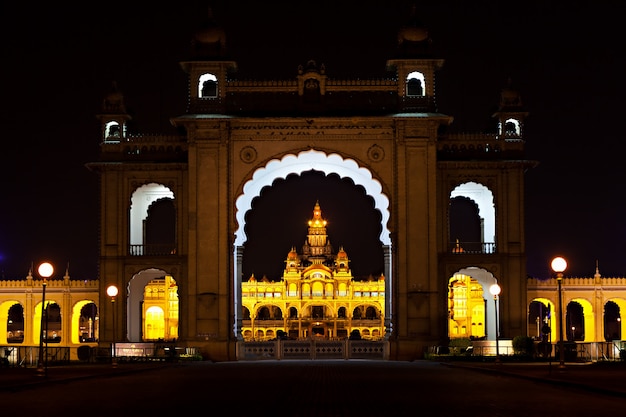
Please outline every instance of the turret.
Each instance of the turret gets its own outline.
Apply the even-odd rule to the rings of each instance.
[[[131,117],[127,112],[124,101],[124,97],[118,88],[117,83],[113,80],[111,90],[104,96],[101,112],[95,116],[100,120],[102,127],[102,143],[118,143],[125,140],[127,133],[127,124]]]
[[[525,119],[528,114],[523,107],[521,97],[518,91],[514,90],[511,86],[511,80],[509,79],[507,86],[501,90],[498,111],[491,116],[498,120],[498,129],[497,133],[499,138],[509,141],[523,141],[523,128]]]

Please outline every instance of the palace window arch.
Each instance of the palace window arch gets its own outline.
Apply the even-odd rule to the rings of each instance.
[[[478,252],[485,253],[496,253],[496,238],[495,207],[493,194],[491,190],[484,185],[474,182],[466,182],[455,187],[451,192],[449,197],[452,205],[453,200],[460,197],[464,197],[474,202],[477,205],[480,224],[480,242],[471,242],[475,244],[480,243],[480,247],[474,249]],[[452,247],[453,251],[465,251],[469,248],[463,248],[463,242],[455,242],[456,236],[449,236],[450,240],[455,246]],[[449,233],[455,226],[449,223]]]
[[[384,249],[385,265],[384,269],[385,281],[385,324],[388,336],[392,331],[391,321],[392,315],[391,286],[393,282],[390,232],[387,226],[390,214],[389,209],[389,199],[383,194],[381,183],[373,177],[371,172],[351,159],[346,159],[335,153],[328,153],[312,149],[296,154],[288,154],[280,159],[273,159],[253,173],[252,179],[246,182],[243,187],[243,192],[236,200],[236,218],[238,227],[235,232],[234,251],[235,266],[233,279],[235,292],[234,309],[235,313],[234,334],[239,338],[242,325],[241,279],[242,273],[243,246],[247,238],[245,232],[245,214],[252,209],[252,202],[254,198],[260,196],[263,187],[271,186],[275,179],[284,178],[291,174],[300,174],[306,171],[314,170],[323,172],[327,175],[333,173],[338,175],[342,178],[348,177],[357,185],[361,185],[365,190],[366,194],[373,198],[375,207],[381,214],[381,233],[379,237]]]
[[[110,121],[105,124],[105,141],[119,142],[121,137],[122,137],[124,132],[121,131],[122,127],[120,125],[118,121]]]
[[[200,76],[198,86],[198,96],[202,98],[217,98],[218,94],[218,82],[217,78],[214,74],[206,73]]]
[[[498,123],[498,131],[499,135],[503,135],[508,137],[513,136],[517,136],[517,137],[521,136],[521,124],[519,120],[512,118],[508,118],[504,123],[504,127],[502,123]]]
[[[159,202],[169,201],[173,203],[174,199],[174,192],[162,184],[150,183],[139,187],[132,193],[129,219],[130,223],[129,228],[130,234],[129,238],[131,255],[164,254],[176,252],[175,240],[174,236],[170,242],[149,242],[146,238],[152,235],[146,228],[150,223],[148,219],[151,207]],[[176,219],[173,213],[168,221],[161,221],[161,230],[167,229],[175,231]]]
[[[425,78],[423,73],[417,71],[413,71],[408,74],[406,80],[406,92],[407,96],[425,96]]]

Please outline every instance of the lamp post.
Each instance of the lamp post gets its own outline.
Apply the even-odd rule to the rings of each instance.
[[[106,290],[107,294],[111,299],[113,328],[112,347],[112,365],[114,368],[117,367],[117,362],[115,341],[116,337],[116,324],[115,309],[116,311],[115,305],[116,297],[118,294],[118,289],[115,285],[111,285]]]
[[[496,348],[496,357],[495,361],[498,365],[501,363],[499,351],[499,335],[498,326],[499,328],[498,321],[498,311],[497,300],[499,295],[501,291],[501,287],[495,282],[489,289],[494,298],[495,323]]]
[[[54,269],[50,263],[44,262],[38,266],[38,272],[42,279],[42,301],[40,325],[40,331],[39,346],[37,370],[36,372],[37,376],[47,376],[47,366],[44,368],[44,348],[43,344],[44,334],[44,324],[48,322],[43,320],[46,314],[45,299],[47,283],[47,279],[52,276]],[[46,336],[46,351],[47,349],[47,334]],[[46,359],[47,357],[47,351],[46,353]]]
[[[562,294],[562,285],[563,273],[567,267],[567,262],[564,258],[560,257],[555,257],[551,262],[551,267],[553,271],[557,274],[558,292],[559,310],[558,322],[559,328],[559,369],[565,369],[563,334],[563,317]]]

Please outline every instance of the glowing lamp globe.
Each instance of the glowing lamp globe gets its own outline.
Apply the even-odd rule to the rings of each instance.
[[[49,263],[47,262],[43,262],[45,263],[40,264],[38,268],[38,272],[41,277],[45,278],[49,278],[53,274],[54,270],[53,266]]]
[[[118,288],[116,286],[112,285],[110,285],[107,289],[106,291],[108,296],[112,297],[112,298],[117,296],[118,292]]]
[[[497,296],[499,295],[501,291],[501,287],[497,284],[493,284],[490,288],[489,290],[490,292],[493,296]]]
[[[554,272],[558,273],[562,273],[567,267],[567,262],[564,258],[560,257],[555,257],[551,262],[551,267]]]

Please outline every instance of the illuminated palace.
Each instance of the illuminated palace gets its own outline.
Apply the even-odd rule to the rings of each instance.
[[[351,274],[347,252],[341,247],[335,255],[326,232],[327,221],[323,218],[320,206],[317,202],[308,225],[308,235],[300,256],[293,247],[287,255],[283,277],[278,282],[270,281],[265,277],[259,281],[252,275],[247,282],[242,282],[243,323],[242,332],[244,340],[271,340],[282,334],[290,339],[317,338],[329,339],[342,338],[357,334],[364,339],[381,339],[384,335],[385,277],[381,276],[364,281],[356,281]]]
[[[493,126],[486,132],[466,132],[437,107],[438,72],[444,65],[427,28],[413,15],[398,24],[397,39],[377,74],[365,74],[359,60],[350,62],[350,76],[335,75],[336,63],[294,62],[292,76],[258,79],[231,58],[224,31],[212,15],[193,33],[180,66],[188,81],[179,87],[187,110],[171,117],[172,132],[149,133],[133,131],[125,96],[115,83],[103,100],[97,119],[99,154],[87,167],[100,181],[98,277],[84,284],[55,277],[46,304],[57,303],[53,336],[57,344],[73,349],[86,345],[106,348],[115,341],[131,343],[174,342],[181,348],[194,348],[210,360],[239,360],[240,347],[266,343],[284,332],[298,343],[335,343],[357,329],[366,340],[357,343],[384,344],[391,360],[413,360],[424,356],[430,347],[448,344],[451,339],[470,338],[489,342],[540,333],[546,320],[551,321],[552,335],[559,334],[554,318],[558,297],[556,279],[528,279],[526,270],[525,173],[538,164],[526,156],[526,110],[520,94],[511,83],[496,92],[476,86],[481,95],[494,95]],[[367,211],[375,214],[366,226],[375,226],[380,233],[367,239],[381,260],[376,279],[364,281],[353,280],[345,250],[330,256],[325,228],[311,227],[304,251],[288,253],[283,276],[274,283],[244,273],[244,265],[253,258],[251,228],[257,199],[277,206],[286,204],[263,192],[289,177],[298,182],[313,172],[320,190],[337,186],[329,177],[345,180],[368,200]],[[566,334],[579,343],[594,343],[622,337],[626,321],[620,318],[626,306],[626,278],[595,277],[562,279]],[[37,332],[43,295],[42,278],[31,274],[27,279],[0,281],[0,319],[12,326],[7,345],[34,346],[40,339]],[[357,231],[364,226],[348,216],[347,228]],[[120,290],[114,303],[105,290],[112,285]],[[502,289],[495,300],[489,289],[496,284]],[[316,195],[329,211],[324,195]],[[8,326],[0,326],[1,338]]]

